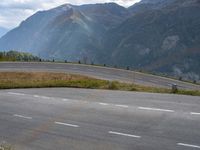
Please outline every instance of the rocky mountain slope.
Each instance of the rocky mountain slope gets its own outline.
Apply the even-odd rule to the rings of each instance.
[[[13,49],[17,50],[30,52],[38,55],[44,58],[65,59],[72,61],[76,61],[87,57],[94,61],[102,49],[102,38],[105,33],[111,28],[116,26],[123,21],[129,16],[129,12],[124,8],[114,3],[108,3],[106,4],[99,4],[78,6],[74,6],[69,4],[63,5],[52,10],[39,12],[29,18],[23,22],[21,24],[19,27],[11,31],[3,37],[0,41],[0,49],[6,50]]]
[[[192,79],[199,80],[200,68],[200,8],[200,4],[198,0],[194,0],[189,2],[186,0],[179,1],[179,0],[173,2],[171,1],[170,3],[161,9],[157,8],[146,10],[144,12],[136,13],[135,12],[133,16],[129,18],[116,28],[109,31],[106,36],[107,38],[105,41],[105,47],[112,54],[109,60],[112,60],[111,64],[119,64],[123,66],[132,66],[138,69],[142,68],[145,70],[160,72],[166,73],[174,75],[181,76]],[[132,9],[132,7],[128,9]]]
[[[46,11],[38,12],[26,20],[18,27],[8,33],[0,39],[0,50],[10,50],[12,49],[21,51],[30,52],[44,58],[53,59],[66,59],[70,61],[76,61],[81,60],[89,63],[93,62],[97,63],[115,65],[123,67],[129,67],[151,71],[159,72],[191,79],[194,80],[199,80],[200,76],[200,4],[200,0],[142,0],[142,1],[128,8],[122,7],[114,3],[98,4],[76,6],[68,4]]]

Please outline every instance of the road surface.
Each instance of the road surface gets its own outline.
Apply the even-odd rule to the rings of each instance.
[[[156,94],[116,91],[78,89],[57,88],[52,88],[48,89],[32,89],[0,90],[0,141],[5,141],[12,144],[16,150],[196,150],[200,149],[200,97],[182,96],[183,95]]]
[[[85,75],[101,79],[110,80],[114,80],[124,82],[135,83],[143,85],[161,87],[167,88],[171,88],[172,83],[173,84],[177,84],[180,89],[196,90],[200,90],[200,85],[197,85],[167,78],[136,72],[129,71],[118,69],[94,66],[84,65],[73,64],[55,63],[25,63],[19,62],[11,63],[1,62],[0,65],[0,71],[48,71],[57,72],[74,73],[78,74]]]

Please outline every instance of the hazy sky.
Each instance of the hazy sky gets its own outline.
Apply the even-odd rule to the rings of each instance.
[[[141,0],[0,0],[0,27],[2,27],[10,29],[15,27],[19,25],[20,22],[24,20],[28,17],[33,14],[37,11],[40,10],[44,10],[48,9],[67,3],[75,4],[76,5],[92,3],[100,3],[111,2],[115,2],[125,7],[132,5]]]

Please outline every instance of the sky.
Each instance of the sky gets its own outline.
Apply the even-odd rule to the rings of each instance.
[[[40,10],[47,10],[58,6],[63,4],[68,3],[76,5],[86,4],[99,3],[113,2],[117,3],[122,6],[127,7],[132,5],[135,3],[141,1],[139,0],[0,0],[0,27],[11,29],[16,27],[24,20],[28,17],[32,15],[36,12]]]

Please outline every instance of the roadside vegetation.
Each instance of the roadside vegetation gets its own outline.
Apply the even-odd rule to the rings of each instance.
[[[0,150],[15,150],[12,148],[13,147],[8,144],[4,142],[0,144]]]
[[[19,52],[14,50],[11,50],[7,52],[6,51],[2,52],[0,52],[0,62],[36,62],[44,62],[61,63],[67,63],[78,64],[87,65],[103,67],[114,68],[116,69],[129,70],[131,71],[132,68],[129,66],[128,66],[124,68],[120,67],[116,65],[110,66],[111,65],[101,64],[94,64],[96,63],[92,61],[90,62],[87,57],[85,57],[77,62],[72,62],[65,60],[64,61],[52,59],[41,59],[40,57],[32,55],[33,54],[23,52]],[[177,80],[184,82],[186,82],[196,84],[200,84],[199,81],[198,81],[194,79],[186,79],[180,76],[179,77],[171,76],[168,74],[161,73],[155,72],[150,72],[143,70],[134,70],[145,74],[147,74],[152,75],[169,78]]]
[[[182,94],[189,95],[200,96],[200,91],[193,91],[179,90],[173,91],[170,89],[161,88],[144,86],[135,84],[122,83],[115,81],[109,81],[97,79],[85,76],[78,75],[72,74],[61,73],[41,72],[1,72],[0,75],[0,89],[4,89],[23,88],[32,88],[63,87],[83,88],[96,89],[104,89],[113,90],[134,91],[142,92],[161,93],[169,93]]]
[[[7,52],[0,52],[0,61],[38,61],[42,60],[38,57],[37,56],[33,56],[32,54],[21,52],[13,51],[9,51]]]

